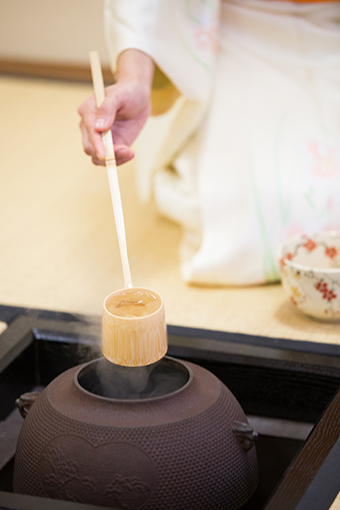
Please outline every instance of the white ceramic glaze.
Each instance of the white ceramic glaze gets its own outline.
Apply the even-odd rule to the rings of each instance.
[[[300,236],[289,239],[279,247],[278,253],[280,264],[280,271],[282,284],[292,304],[305,313],[316,318],[330,320],[340,320],[340,232],[328,231],[309,236]]]

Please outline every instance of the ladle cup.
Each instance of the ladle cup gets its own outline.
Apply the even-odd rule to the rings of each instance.
[[[165,356],[167,349],[167,335],[163,300],[160,295],[154,291],[147,289],[134,287],[133,289],[124,289],[116,291],[107,296],[103,303],[102,326],[102,347],[103,355],[111,362],[121,366],[132,367],[144,366],[149,365],[158,361]],[[119,315],[121,309],[116,306],[117,298],[122,302],[126,299],[127,293],[134,291],[136,295],[152,297],[153,303],[150,313],[138,316],[123,316]]]

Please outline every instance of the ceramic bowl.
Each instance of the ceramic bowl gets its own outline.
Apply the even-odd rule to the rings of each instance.
[[[340,232],[328,231],[309,236],[301,236],[292,238],[284,242],[279,249],[280,271],[282,284],[290,299],[291,303],[303,312],[311,316],[321,319],[340,320]]]

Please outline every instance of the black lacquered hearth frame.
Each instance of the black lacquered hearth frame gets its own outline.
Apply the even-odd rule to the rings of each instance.
[[[292,462],[262,510],[328,510],[340,489],[340,346],[304,341],[297,341],[173,326],[168,326],[169,346],[169,355],[196,362],[209,369],[222,379],[236,396],[247,414],[268,414],[270,407],[270,416],[316,423],[313,430]],[[44,359],[49,359],[50,354],[47,350],[42,357],[35,354],[40,344],[63,345],[73,346],[80,362],[85,361],[100,337],[101,325],[100,318],[64,313],[14,307],[0,305],[0,320],[7,323],[8,327],[0,337],[0,375],[27,350],[36,371],[35,384],[44,384],[55,376],[53,364],[45,369]],[[19,510],[101,510],[99,506],[40,498],[0,491],[0,508]],[[58,358],[58,372],[68,368],[68,357]],[[280,388],[284,388],[283,394],[289,395],[291,390],[292,400],[288,403],[280,400]],[[294,389],[299,388],[298,397],[294,396]],[[246,377],[249,384],[241,384]],[[97,356],[101,352],[98,345]]]

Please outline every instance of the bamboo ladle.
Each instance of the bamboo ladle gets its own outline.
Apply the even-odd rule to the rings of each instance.
[[[138,288],[133,288],[127,251],[124,219],[112,135],[110,128],[101,135],[105,148],[105,160],[115,220],[123,271],[125,288],[111,294],[105,299],[103,307],[102,330],[102,347],[104,356],[110,361],[116,364],[129,367],[135,367],[148,365],[160,360],[167,352],[167,341],[166,326],[163,300],[157,293],[148,289]],[[113,304],[117,296],[122,298],[122,303],[134,297],[153,300],[152,312],[147,315],[135,317],[121,317],[115,310]],[[89,54],[94,90],[97,106],[101,105],[105,98],[104,82],[98,52],[94,51]]]

